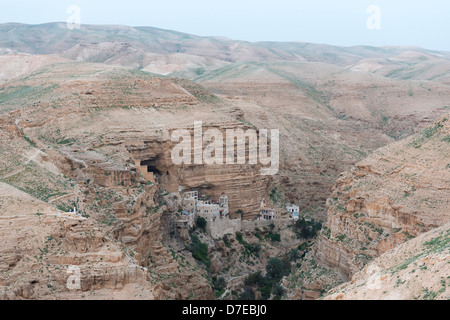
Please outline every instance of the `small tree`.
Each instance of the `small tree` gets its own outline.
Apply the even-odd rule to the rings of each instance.
[[[245,287],[243,292],[241,293],[237,299],[240,300],[254,300],[254,293],[251,287]]]
[[[207,223],[206,219],[202,217],[197,217],[196,222],[196,226],[200,229],[204,231],[206,231],[206,227]]]
[[[224,277],[221,277],[217,279],[217,277],[213,277],[212,279],[213,281],[213,285],[215,290],[217,291],[221,291],[225,289],[227,285],[227,283]]]
[[[278,284],[274,286],[272,290],[272,293],[275,297],[275,299],[279,299],[283,296],[285,292],[283,288],[284,287],[282,287]]]
[[[200,241],[197,236],[193,235],[191,235],[191,244],[186,248],[191,252],[193,257],[197,260],[202,263],[208,268],[210,267],[211,263],[211,262],[208,256],[208,245]]]
[[[236,232],[236,238],[239,243],[244,245],[247,243],[243,240],[243,236],[241,232]]]
[[[264,278],[261,271],[257,271],[257,272],[251,274],[245,279],[244,284],[248,286],[257,286],[259,287],[264,285]]]
[[[295,261],[299,259],[300,257],[299,251],[295,249],[291,249],[289,253],[289,260],[291,261]]]
[[[273,279],[281,278],[283,273],[283,263],[280,259],[276,258],[271,258],[268,262],[266,266],[266,271],[268,276]]]
[[[267,239],[268,237],[271,241],[276,242],[281,242],[281,238],[280,234],[274,234],[270,232],[266,237]]]
[[[290,263],[289,259],[286,257],[281,260],[278,258],[271,258],[268,262],[266,266],[266,268],[267,276],[274,280],[279,280],[290,272]]]
[[[303,239],[309,239],[313,237],[314,237],[315,234],[313,229],[311,227],[307,226],[306,226],[304,227],[303,227],[300,234]]]
[[[315,222],[313,218],[311,221],[307,221],[303,218],[301,218],[295,223],[295,227],[299,232],[299,236],[303,239],[307,240],[308,239],[314,238],[321,229],[323,225],[319,222]]]

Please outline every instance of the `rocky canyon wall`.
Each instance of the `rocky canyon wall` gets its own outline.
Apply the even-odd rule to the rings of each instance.
[[[450,116],[446,115],[422,132],[376,151],[368,158],[359,163],[350,171],[341,175],[334,188],[333,194],[327,201],[328,221],[321,234],[315,249],[315,257],[325,265],[339,270],[345,278],[350,278],[364,266],[367,262],[406,241],[450,221],[450,147]]]

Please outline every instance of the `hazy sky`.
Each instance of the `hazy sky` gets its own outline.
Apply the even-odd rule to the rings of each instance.
[[[81,24],[120,24],[132,26],[150,26],[206,36],[225,36],[233,39],[255,41],[300,41],[348,46],[353,45],[415,45],[431,49],[450,51],[450,0],[318,0],[314,1],[296,0],[168,0],[127,0],[123,1],[83,0],[42,0],[38,1],[8,0],[0,0],[0,22],[19,22],[33,24],[60,21],[65,22],[69,16],[66,9],[71,5],[76,5],[81,9]],[[380,29],[369,30],[366,22],[375,12],[367,13],[368,8],[373,5],[379,6]],[[377,20],[371,19],[373,25]]]

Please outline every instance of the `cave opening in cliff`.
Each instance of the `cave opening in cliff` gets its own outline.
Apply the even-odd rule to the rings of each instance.
[[[158,169],[157,164],[157,158],[155,158],[153,159],[145,160],[141,161],[141,166],[146,166],[147,168],[147,172],[151,172],[155,174],[161,175],[162,174],[160,170]]]

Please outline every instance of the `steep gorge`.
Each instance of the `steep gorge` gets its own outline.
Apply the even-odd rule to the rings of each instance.
[[[360,162],[350,171],[341,175],[334,188],[333,194],[327,202],[328,221],[321,234],[314,251],[316,259],[327,266],[339,270],[345,279],[350,279],[370,261],[388,251],[411,239],[447,223],[450,219],[450,180],[449,161],[450,115],[447,114],[436,121],[433,125],[422,132],[406,139],[377,150],[368,158]]]

